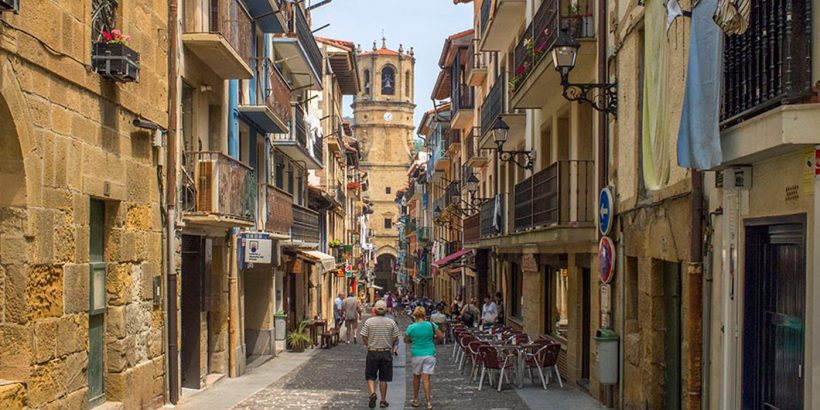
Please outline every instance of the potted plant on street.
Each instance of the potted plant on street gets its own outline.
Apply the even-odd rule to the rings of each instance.
[[[308,321],[304,321],[299,324],[298,329],[290,333],[287,338],[289,346],[291,351],[295,353],[299,353],[303,352],[307,346],[311,341],[310,337],[307,331]]]
[[[116,81],[123,82],[134,82],[139,80],[140,62],[140,55],[126,44],[131,38],[117,29],[113,29],[111,32],[101,31],[101,39],[93,44],[92,57],[92,65],[95,71],[105,78]]]

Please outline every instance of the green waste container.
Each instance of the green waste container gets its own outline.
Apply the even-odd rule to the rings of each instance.
[[[274,314],[275,322],[275,340],[280,341],[284,341],[286,337],[286,333],[287,313],[281,311]]]
[[[596,341],[598,362],[597,363],[597,371],[599,382],[604,385],[614,385],[618,383],[618,375],[619,337],[612,329],[602,329],[597,330],[594,340]]]

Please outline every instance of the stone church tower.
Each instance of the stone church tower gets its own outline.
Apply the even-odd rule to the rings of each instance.
[[[376,284],[392,291],[397,280],[390,270],[397,260],[398,234],[394,225],[398,212],[395,202],[396,192],[405,187],[413,149],[414,117],[414,66],[415,62],[413,48],[406,52],[400,44],[398,50],[388,49],[384,37],[380,49],[374,42],[371,50],[363,52],[359,50],[359,76],[363,84],[362,92],[354,98],[354,133],[362,146],[362,168],[368,173],[369,185],[366,195],[372,203],[374,212],[370,217],[369,228],[373,231],[372,242],[374,246]]]

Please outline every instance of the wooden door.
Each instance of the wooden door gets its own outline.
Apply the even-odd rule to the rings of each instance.
[[[201,361],[200,357],[201,349],[201,314],[203,303],[202,287],[203,283],[204,257],[202,250],[202,238],[198,236],[182,235],[181,304],[180,308],[181,316],[180,369],[182,383],[182,387],[187,388],[199,389],[201,376]]]
[[[682,398],[681,388],[682,379],[681,374],[682,370],[681,361],[681,338],[682,334],[681,323],[681,265],[673,262],[663,262],[663,268],[665,323],[664,343],[665,349],[665,381],[664,408],[668,410],[676,410],[681,408]]]
[[[106,291],[105,287],[106,267],[104,256],[104,249],[105,245],[104,234],[105,208],[104,202],[97,200],[91,200],[90,206],[89,241],[90,274],[89,279],[89,328],[88,332],[89,340],[88,360],[89,406],[92,407],[105,401],[104,382],[104,340],[105,334],[104,319],[106,304]]]
[[[591,323],[591,272],[589,268],[581,268],[582,278],[582,332],[582,371],[580,383],[586,386],[589,382],[590,374]]]
[[[803,374],[805,323],[805,225],[802,219],[797,219],[797,223],[785,223],[765,225],[747,225],[744,298],[743,355],[743,408],[787,409],[803,409]]]

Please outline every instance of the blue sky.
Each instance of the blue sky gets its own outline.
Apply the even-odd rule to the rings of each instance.
[[[330,3],[313,11],[313,25],[314,29],[329,23],[331,25],[315,33],[314,35],[351,41],[362,46],[363,51],[370,49],[374,40],[381,46],[382,29],[384,30],[388,48],[396,50],[401,42],[407,51],[411,46],[415,48],[416,61],[415,70],[415,101],[417,105],[415,119],[417,125],[423,112],[433,107],[430,99],[431,91],[439,71],[438,60],[445,38],[450,35],[472,27],[472,3],[455,5],[451,0],[334,0]],[[345,104],[346,115],[350,114],[349,102]],[[317,2],[321,0],[307,0],[308,4]]]

